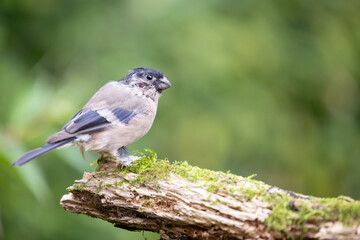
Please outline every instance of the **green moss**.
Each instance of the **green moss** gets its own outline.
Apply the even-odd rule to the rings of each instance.
[[[268,192],[270,186],[260,181],[254,180],[255,174],[245,178],[233,174],[213,171],[192,166],[186,162],[177,162],[171,163],[166,159],[162,160],[158,160],[155,152],[146,148],[146,151],[151,154],[140,153],[143,157],[124,169],[118,168],[113,171],[99,174],[118,174],[121,180],[114,185],[119,186],[125,183],[138,186],[144,184],[157,186],[159,180],[165,180],[172,175],[176,175],[190,181],[202,183],[198,187],[204,187],[209,193],[208,199],[211,199],[211,194],[219,191],[223,191],[228,193],[235,198],[242,196],[248,201],[254,198],[259,198],[263,201],[267,202],[271,211],[270,215],[265,221],[266,226],[270,229],[287,234],[287,238],[291,238],[288,231],[290,226],[295,226],[304,233],[311,229],[305,229],[309,222],[320,219],[323,221],[340,221],[345,224],[360,223],[360,202],[343,196],[336,198],[320,199],[309,197],[306,199],[284,192]],[[136,178],[132,180],[127,180],[123,177],[130,173],[138,174]],[[98,192],[104,187],[100,181],[98,189]],[[220,203],[217,200],[210,204]]]
[[[107,183],[109,184],[103,184],[101,187],[101,189],[111,187],[115,185],[113,184]]]
[[[339,221],[345,225],[350,225],[355,223],[360,224],[360,202],[356,201],[350,202],[341,197],[336,198],[310,199],[309,200],[299,199],[286,195],[276,195],[272,196],[270,195],[266,198],[272,209],[270,216],[265,221],[267,227],[276,231],[287,233],[290,226],[296,226],[304,233],[307,231],[312,230],[305,227],[305,223],[310,223],[319,220],[323,222],[327,221],[331,222],[335,221]],[[315,230],[318,226],[314,226]]]
[[[328,213],[327,218],[332,219],[334,219],[342,222],[346,225],[350,225],[351,224],[356,220],[359,225],[360,223],[360,202],[358,201],[353,201],[355,200],[349,201],[349,197],[343,198],[345,197],[341,196],[337,198],[327,198],[319,200],[319,203],[321,207],[324,211]]]
[[[222,201],[220,201],[216,200],[218,201],[214,201],[209,205],[221,204],[222,205],[226,205],[226,203]]]
[[[277,195],[279,196],[274,196],[274,198],[267,197],[266,200],[270,203],[272,210],[270,215],[265,221],[266,226],[270,229],[272,229],[278,232],[283,232],[287,233],[287,226],[289,226],[293,223],[292,219],[298,219],[296,218],[296,214],[295,212],[290,210],[289,205],[289,204],[292,199],[286,195],[285,196],[281,196]]]
[[[207,191],[212,193],[216,190],[219,190],[219,185],[217,184],[210,183],[208,186]]]
[[[153,202],[152,200],[148,200],[150,201],[145,201],[142,203],[142,207],[147,208],[149,208],[151,204],[152,206]]]
[[[99,193],[101,191],[103,183],[103,181],[100,181],[97,189],[96,193]]]
[[[97,166],[95,170],[96,171],[98,171],[101,167],[105,160],[105,158],[98,158],[100,159],[96,160]],[[90,165],[92,166],[96,163],[94,162],[91,164]]]
[[[254,175],[251,176],[245,179],[230,173],[217,172],[192,166],[186,162],[175,162],[171,164],[167,159],[163,160],[158,160],[155,152],[146,148],[146,151],[150,153],[150,155],[140,152],[144,157],[136,161],[133,165],[128,167],[121,171],[123,175],[132,172],[140,175],[134,180],[130,182],[133,184],[156,184],[157,180],[167,179],[172,174],[174,174],[191,181],[196,182],[204,182],[204,184],[207,188],[209,192],[212,192],[220,190],[231,192],[240,192],[244,189],[238,184],[242,181],[246,181],[257,184],[262,183],[251,179]],[[250,194],[250,190],[246,188],[246,192]],[[256,192],[251,193],[253,197],[256,193]]]
[[[245,195],[247,201],[248,201],[252,199],[256,196],[262,195],[261,194],[261,192],[253,188],[249,188],[243,187],[245,188],[240,188],[239,191],[240,192]]]
[[[207,169],[203,169],[189,165],[186,161],[170,163],[167,159],[162,160],[158,160],[155,152],[149,149],[144,149],[151,154],[146,154],[142,152],[137,152],[144,157],[134,162],[134,164],[123,169],[120,166],[115,170],[107,172],[97,172],[101,175],[116,174],[123,178],[122,184],[125,182],[132,185],[151,184],[156,187],[158,181],[166,179],[172,174],[177,175],[190,181],[203,183],[202,187],[205,187],[208,191],[210,193],[218,191],[225,191],[235,196],[235,193],[240,193],[246,196],[246,199],[250,200],[260,193],[258,186],[263,185],[263,183],[252,179],[256,175],[254,174],[246,178],[245,178],[232,174],[228,171],[227,173],[212,171]],[[124,177],[129,173],[135,173],[139,175],[133,180],[126,180]],[[243,185],[244,180],[245,181],[256,187],[251,188]],[[101,160],[98,164],[102,164]]]
[[[90,180],[89,178],[86,182],[79,184],[74,184],[72,188],[72,190],[77,191],[82,191],[85,186]]]

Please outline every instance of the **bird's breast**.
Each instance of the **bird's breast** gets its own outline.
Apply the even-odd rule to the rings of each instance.
[[[115,118],[117,116],[110,115],[110,113],[103,114],[112,119],[112,124],[107,128],[101,132],[93,133],[89,139],[85,141],[81,144],[85,149],[101,153],[113,153],[117,151],[120,147],[126,146],[134,142],[144,136],[148,132],[152,125],[155,117],[157,108],[157,104],[153,101],[147,97],[147,103],[143,105],[141,111],[138,111],[137,114],[126,123],[122,122]]]

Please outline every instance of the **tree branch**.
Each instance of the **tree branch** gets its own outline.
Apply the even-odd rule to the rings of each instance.
[[[282,239],[290,238],[301,239],[360,239],[359,217],[360,213],[360,202],[347,197],[325,199],[310,197],[283,190],[249,178],[245,178],[227,173],[217,172],[190,166],[186,162],[171,164],[165,160],[156,160],[156,153],[137,161],[134,165],[123,170],[117,166],[117,162],[110,159],[103,160],[94,173],[84,173],[83,179],[75,181],[74,185],[68,188],[69,193],[63,196],[61,200],[62,207],[69,212],[80,213],[105,220],[112,223],[117,227],[132,230],[146,230],[160,233],[162,239]]]

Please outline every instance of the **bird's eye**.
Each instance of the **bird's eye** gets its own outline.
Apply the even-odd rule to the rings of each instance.
[[[153,76],[149,75],[148,75],[145,77],[149,80],[152,80],[153,78]]]

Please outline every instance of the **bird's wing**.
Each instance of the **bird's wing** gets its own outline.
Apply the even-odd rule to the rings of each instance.
[[[88,110],[86,111],[81,111],[66,124],[65,125],[62,129],[68,133],[72,134],[79,133],[89,133],[95,128],[99,131],[100,129],[105,127],[111,123],[111,122],[107,120],[104,116],[101,116],[97,110],[93,111],[94,110]]]
[[[141,104],[137,101],[133,94],[133,89],[130,88],[117,82],[109,82],[97,91],[94,95],[79,112],[74,115],[62,128],[59,132],[49,137],[47,142],[56,142],[65,139],[83,134],[89,134],[101,131],[109,127],[115,123],[120,123],[125,125],[141,111]]]
[[[47,142],[51,143],[56,142],[82,134],[86,134],[95,132],[103,130],[111,124],[106,118],[100,115],[97,111],[87,110],[87,111],[82,109],[77,113],[63,126],[61,130],[48,138]]]
[[[118,123],[122,124],[127,125],[132,118],[136,116],[136,114],[134,111],[130,111],[119,108],[113,109],[107,109],[82,111],[78,112],[69,122],[67,122],[59,132],[49,137],[48,140],[49,143],[60,141],[71,137],[78,136],[84,134],[90,134],[96,132],[102,131],[109,127],[113,124]]]

